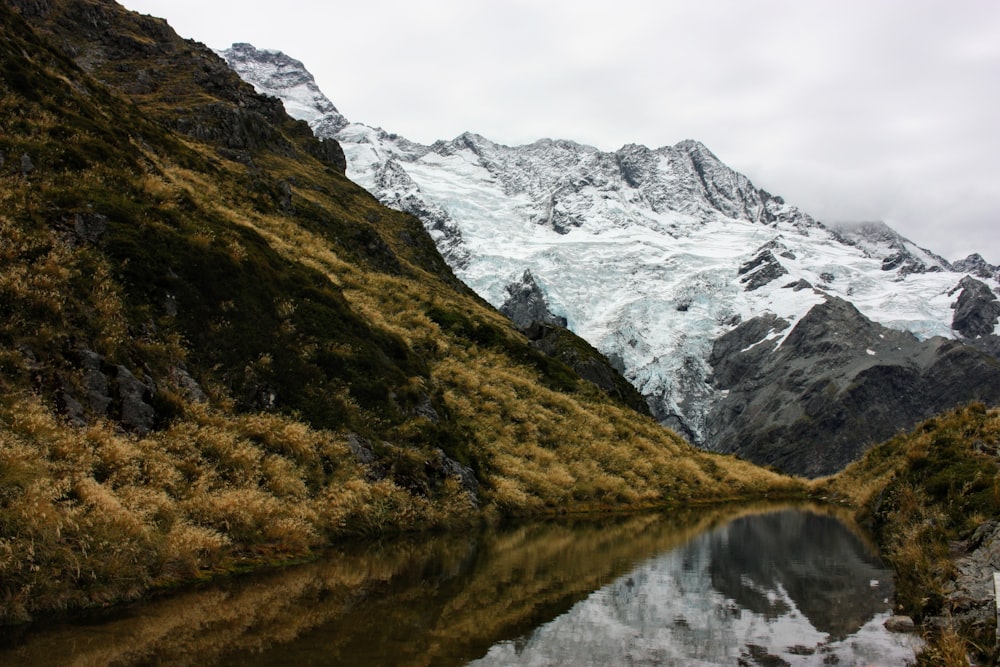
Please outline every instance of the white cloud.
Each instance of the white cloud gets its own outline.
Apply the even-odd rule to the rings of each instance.
[[[646,0],[576,1],[371,0],[347,5],[296,0],[205,3],[201,0],[125,0],[126,7],[167,18],[179,33],[218,48],[239,40],[281,50],[303,61],[347,118],[385,128],[427,144],[471,129],[501,143],[520,144],[544,137],[568,138],[612,151],[628,141],[657,147],[694,137],[761,186],[822,219],[883,219],[922,245],[953,259],[976,250],[1000,264],[1000,162],[1000,132],[995,128],[1000,109],[1000,4],[989,0],[883,0],[879,2],[775,0],[650,3]]]

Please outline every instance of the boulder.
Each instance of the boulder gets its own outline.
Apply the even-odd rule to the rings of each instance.
[[[903,615],[895,615],[884,621],[884,627],[891,632],[906,633],[915,631],[916,625],[911,617]]]

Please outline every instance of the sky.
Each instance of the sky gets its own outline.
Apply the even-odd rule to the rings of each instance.
[[[165,18],[179,34],[218,49],[239,41],[282,51],[304,63],[326,95],[349,120],[379,127],[425,145],[471,131],[512,147],[544,138],[568,139],[612,152],[628,142],[657,147],[695,138],[755,184],[825,222],[882,220],[916,243],[954,261],[975,252],[1000,265],[1000,3],[995,0],[653,0],[368,0],[348,3],[313,0],[123,0],[127,8]]]

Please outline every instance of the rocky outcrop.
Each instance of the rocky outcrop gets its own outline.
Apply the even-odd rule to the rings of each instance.
[[[506,286],[508,298],[500,308],[500,312],[510,318],[518,328],[524,330],[536,323],[554,324],[560,327],[566,327],[567,319],[551,312],[545,296],[530,270],[526,270],[519,282]]]
[[[256,48],[249,43],[234,43],[230,48],[218,53],[235,72],[252,72],[258,90],[264,92],[277,89],[294,92],[295,99],[287,102],[285,106],[290,115],[307,121],[318,136],[329,137],[347,125],[348,121],[318,87],[313,76],[307,71],[302,63],[279,51]]]
[[[781,264],[769,249],[763,249],[752,259],[742,264],[737,273],[741,276],[740,281],[747,291],[753,291],[788,273],[787,269]]]
[[[956,291],[962,290],[954,306],[954,316],[952,324],[952,328],[967,338],[977,338],[994,334],[1000,314],[1000,302],[988,285],[967,275],[949,294],[953,295]]]
[[[397,161],[388,160],[379,166],[374,175],[374,193],[384,205],[413,215],[419,219],[434,241],[439,251],[450,267],[457,270],[467,266],[469,259],[469,252],[463,240],[461,232],[449,214],[439,206],[430,202],[424,197],[419,188]]]
[[[88,244],[98,244],[107,232],[109,221],[107,217],[101,214],[91,213],[76,213],[73,218],[73,230],[75,235],[79,241]]]
[[[780,340],[781,322],[769,314],[748,320],[715,343],[710,360],[714,370],[713,383],[726,394],[710,412],[708,446],[719,451],[733,453],[760,464],[775,466],[787,472],[815,477],[836,472],[872,445],[941,411],[976,399],[991,404],[1000,402],[1000,362],[970,345],[941,338],[920,341],[911,334],[891,330],[864,317],[852,304],[832,296],[813,308]]]
[[[68,387],[63,391],[62,403],[67,417],[71,422],[81,426],[89,423],[92,418],[109,418],[119,423],[126,430],[143,435],[153,429],[157,419],[157,413],[153,403],[157,391],[154,381],[147,376],[141,381],[126,366],[112,364],[93,350],[83,349],[75,352],[83,382],[77,391]],[[190,376],[183,372],[187,379],[189,390],[204,396],[197,384]],[[82,397],[75,392],[81,392]]]
[[[982,636],[991,634],[996,623],[996,593],[994,588],[993,573],[1000,570],[1000,521],[990,520],[979,526],[968,540],[952,545],[956,556],[954,560],[955,576],[945,594],[945,604],[951,615],[951,619],[937,618],[926,619],[929,626],[944,625],[949,621],[967,629],[974,635]]]
[[[963,259],[952,263],[952,268],[956,271],[967,273],[975,276],[983,280],[996,279],[1000,276],[1000,266],[993,265],[987,262],[979,253],[974,253]]]

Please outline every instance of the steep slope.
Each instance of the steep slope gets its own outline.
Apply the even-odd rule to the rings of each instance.
[[[904,397],[896,394],[880,410],[890,432],[973,396],[990,400],[1000,392],[1000,375],[991,356],[998,354],[997,317],[987,302],[999,284],[990,264],[975,257],[953,264],[905,239],[880,222],[828,228],[726,166],[703,145],[692,140],[653,150],[633,143],[611,153],[567,141],[542,140],[526,146],[504,147],[472,132],[425,147],[380,129],[343,121],[338,114],[336,137],[346,150],[348,175],[387,205],[419,216],[457,275],[492,305],[502,306],[527,269],[545,298],[548,311],[610,358],[646,398],[656,418],[706,448],[730,450],[764,463],[779,461],[795,470],[833,471],[860,450],[854,445],[825,453],[825,443],[803,444],[792,422],[775,425],[785,434],[776,446],[787,453],[763,456],[745,445],[761,435],[745,431],[756,424],[740,416],[726,386],[713,380],[713,366],[724,363],[715,343],[739,325],[759,317],[777,318],[788,324],[762,353],[730,363],[758,363],[751,375],[768,377],[784,338],[811,310],[838,299],[851,303],[865,319],[924,340],[939,336],[975,344],[983,353],[963,352],[961,370],[974,369],[975,385],[931,399],[928,391],[904,395],[920,402],[901,412],[889,406]],[[285,76],[297,81],[306,78],[301,64],[276,51],[262,52],[242,43],[223,53],[233,68],[261,91],[281,97],[292,110],[311,104],[320,92],[281,85]],[[837,364],[856,365],[868,357],[867,348],[855,346],[850,354],[819,348],[799,350],[809,367]],[[771,393],[772,385],[760,383],[755,388],[760,403],[807,403],[806,385]],[[986,291],[959,308],[960,293],[969,293],[963,278],[973,271]],[[826,422],[837,442],[859,438],[844,419]],[[841,413],[854,409],[845,394],[827,395]],[[891,373],[906,375],[910,363],[896,354]],[[302,117],[316,118],[326,102]],[[326,137],[321,121],[313,121],[314,130]]]
[[[0,5],[0,446],[0,622],[23,620],[40,613],[135,598],[153,587],[242,566],[299,557],[345,536],[458,525],[513,513],[703,501],[800,488],[796,483],[726,457],[701,453],[579,378],[567,365],[537,351],[510,323],[457,280],[416,218],[384,207],[343,175],[343,153],[335,140],[317,140],[306,123],[288,117],[277,100],[258,95],[206,47],[179,38],[162,20],[136,15],[107,0],[19,0]]]

